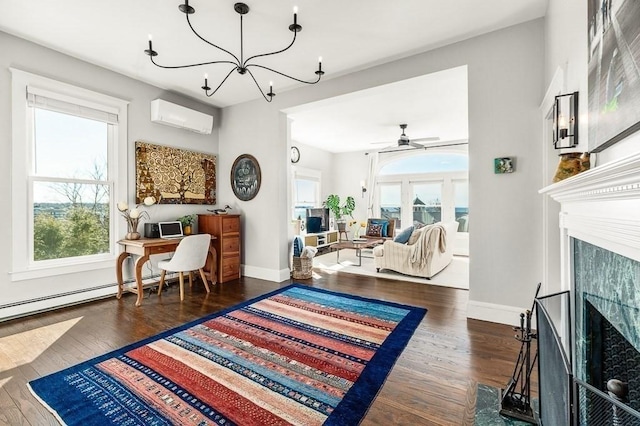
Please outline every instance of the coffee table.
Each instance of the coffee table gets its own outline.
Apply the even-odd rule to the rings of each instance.
[[[362,239],[364,240],[345,241],[334,244],[330,246],[332,250],[336,249],[337,257],[337,263],[340,263],[339,254],[341,249],[353,249],[356,251],[356,255],[358,259],[358,264],[355,266],[361,266],[362,261],[361,252],[362,248],[372,248],[385,242],[381,239],[377,240],[367,239]]]

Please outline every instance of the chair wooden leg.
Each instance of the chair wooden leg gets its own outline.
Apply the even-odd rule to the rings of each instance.
[[[180,300],[183,301],[184,299],[184,275],[182,271],[180,271],[179,274],[180,295]]]
[[[189,276],[189,285],[191,289],[193,286],[193,271],[190,271],[188,272]]]
[[[161,273],[158,290],[158,296],[160,296],[164,283],[165,280],[166,270],[162,270]]]
[[[207,293],[210,293],[210,291],[207,279],[203,269],[201,268],[199,268],[199,272],[204,284]]]

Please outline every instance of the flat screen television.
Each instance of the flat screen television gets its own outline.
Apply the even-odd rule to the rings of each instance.
[[[306,208],[306,227],[307,233],[315,233],[327,231],[329,230],[329,208]]]

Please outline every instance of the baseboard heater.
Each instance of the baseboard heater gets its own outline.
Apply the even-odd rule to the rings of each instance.
[[[118,284],[114,282],[97,286],[64,292],[5,304],[0,305],[0,311],[27,305],[76,295],[84,293],[88,293],[109,288],[113,288],[113,294],[104,296],[94,297],[69,303],[64,303],[46,308],[31,311],[20,314],[0,318],[0,322],[6,321],[53,310],[101,299],[109,297],[115,297]],[[160,274],[153,274],[143,278],[143,281],[151,279],[159,279]],[[135,279],[131,278],[124,281],[124,286],[135,285]],[[166,281],[171,282],[177,279],[171,274],[167,274]]]

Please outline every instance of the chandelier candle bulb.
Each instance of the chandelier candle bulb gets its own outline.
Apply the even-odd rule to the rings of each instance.
[[[201,88],[206,91],[205,92],[205,93],[209,91],[210,89],[210,87],[208,85],[208,75],[206,72],[204,75],[204,84]]]
[[[269,85],[270,89],[268,94],[267,92],[267,97],[268,95],[271,100],[276,94],[273,91],[273,82],[271,81],[270,80]]]
[[[148,34],[148,46],[149,46],[148,50],[143,51],[148,55],[151,56],[157,56],[157,52],[154,51],[152,47],[152,35],[150,34]]]

